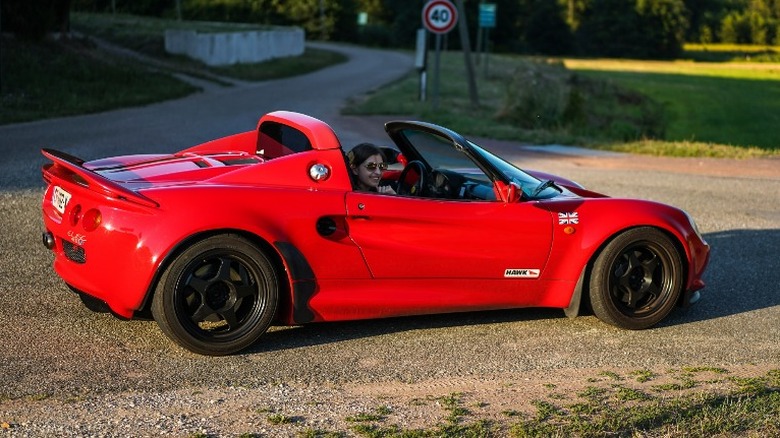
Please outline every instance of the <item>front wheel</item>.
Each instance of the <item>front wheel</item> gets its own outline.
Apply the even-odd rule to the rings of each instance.
[[[648,328],[663,320],[673,309],[682,292],[684,271],[681,254],[677,247],[667,235],[657,229],[649,228],[636,228],[625,232],[614,238],[596,258],[590,278],[590,296],[593,312],[600,320],[622,328],[636,330]]]
[[[251,345],[267,330],[275,315],[279,292],[276,274],[270,261],[256,246],[240,236],[227,234],[209,237],[190,246],[177,256],[164,272],[157,285],[151,308],[154,318],[164,333],[179,345],[193,352],[208,355],[225,355],[237,352]]]

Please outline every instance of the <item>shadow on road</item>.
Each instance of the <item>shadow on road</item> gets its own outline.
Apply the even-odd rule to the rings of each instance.
[[[657,327],[670,327],[729,316],[780,305],[780,297],[770,285],[780,284],[780,272],[775,259],[780,242],[780,230],[733,230],[706,234],[705,238],[712,247],[712,257],[705,276],[707,286],[702,292],[702,300],[688,309],[677,309]],[[521,309],[445,314],[372,320],[329,323],[319,323],[270,331],[263,336],[257,345],[247,350],[245,354],[291,349],[416,330],[525,321],[565,319],[560,309],[528,308]]]
[[[383,319],[317,323],[271,331],[263,335],[257,344],[241,353],[249,354],[283,350],[334,343],[344,341],[410,331],[454,327],[484,325],[522,321],[546,320],[565,317],[560,309],[528,308],[520,309],[443,314],[390,318]]]
[[[702,293],[702,300],[685,313],[684,318],[675,318],[669,322],[681,323],[713,319],[772,307],[780,305],[780,297],[777,293],[777,286],[780,282],[780,266],[777,261],[778,251],[780,247],[780,229],[758,230],[732,230],[705,234],[705,239],[711,246],[711,259],[705,275],[706,286]]]

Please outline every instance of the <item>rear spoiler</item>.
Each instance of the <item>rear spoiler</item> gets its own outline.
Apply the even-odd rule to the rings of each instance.
[[[123,200],[149,207],[159,207],[159,204],[143,195],[128,189],[82,166],[85,161],[79,158],[60,151],[45,148],[40,151],[44,156],[52,161],[54,165],[48,164],[43,166],[42,171],[44,180],[48,182],[54,177],[60,178],[74,183],[100,194],[110,199]],[[69,176],[66,172],[72,173]]]

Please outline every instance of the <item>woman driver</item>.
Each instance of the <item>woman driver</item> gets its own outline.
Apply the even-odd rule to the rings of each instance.
[[[354,176],[355,186],[356,190],[365,191],[370,191],[388,194],[394,194],[396,193],[390,186],[379,186],[383,171],[388,167],[379,148],[372,144],[368,143],[361,143],[354,147],[347,155],[350,167]]]

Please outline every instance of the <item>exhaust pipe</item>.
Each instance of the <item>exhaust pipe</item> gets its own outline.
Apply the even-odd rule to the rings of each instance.
[[[51,232],[47,231],[42,234],[42,240],[43,244],[46,248],[51,250],[55,248],[56,241],[54,236]]]

